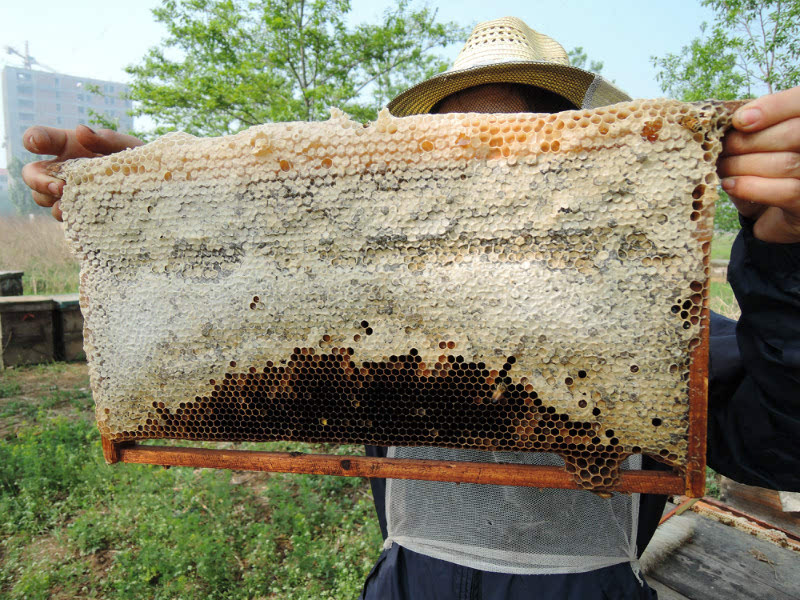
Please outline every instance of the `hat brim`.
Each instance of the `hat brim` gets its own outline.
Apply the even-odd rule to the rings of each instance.
[[[434,106],[448,96],[468,88],[491,83],[514,83],[533,86],[545,89],[564,97],[577,108],[583,107],[587,93],[595,82],[596,74],[575,67],[551,62],[506,62],[494,64],[477,66],[456,71],[443,72],[404,91],[390,102],[387,106],[391,114],[398,117],[429,113]],[[630,97],[604,80],[604,104],[610,104],[630,100]]]

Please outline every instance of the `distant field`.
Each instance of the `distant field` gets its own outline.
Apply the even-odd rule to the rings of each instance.
[[[729,260],[730,256],[731,248],[736,236],[736,233],[722,232],[715,232],[712,242],[711,251],[711,258]]]
[[[0,270],[24,271],[23,282],[24,295],[33,295],[73,293],[78,291],[79,277],[79,264],[72,255],[65,240],[61,224],[49,217],[38,217],[34,219],[0,217]]]

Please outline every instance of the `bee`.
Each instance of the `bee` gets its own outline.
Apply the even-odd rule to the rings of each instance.
[[[506,390],[506,386],[500,382],[496,387],[492,395],[492,403],[496,404],[500,402],[503,397]]]
[[[694,133],[698,132],[702,129],[702,125],[698,119],[694,116],[688,115],[683,115],[678,121],[681,126],[682,127]]]

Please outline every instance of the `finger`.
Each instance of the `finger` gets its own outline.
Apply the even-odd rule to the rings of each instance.
[[[740,131],[749,132],[760,131],[777,123],[796,117],[800,117],[800,86],[779,92],[764,96],[746,104],[737,110],[733,116],[733,126]]]
[[[37,205],[44,207],[51,207],[58,200],[55,196],[48,194],[43,194],[36,191],[32,191],[32,195],[34,200]]]
[[[96,131],[86,126],[81,125],[76,128],[76,138],[84,147],[93,152],[100,154],[106,155],[110,154],[141,145],[144,143],[136,137],[121,133],[108,129],[101,129]]]
[[[723,140],[723,156],[761,152],[786,151],[800,151],[800,117],[786,120],[767,129],[750,134],[733,131],[729,132]]]
[[[36,154],[55,155],[59,155],[66,148],[68,141],[68,134],[66,130],[56,128],[41,126],[34,126],[27,129],[23,134],[23,143],[26,149]]]
[[[63,221],[63,217],[60,205],[62,201],[58,200],[53,204],[51,212],[54,218],[59,221]]]
[[[26,130],[23,136],[23,144],[33,153],[56,155],[59,161],[74,158],[95,156],[97,154],[82,145],[77,139],[75,131],[41,126],[35,126]]]
[[[62,196],[64,181],[48,175],[47,168],[51,161],[38,161],[40,162],[29,163],[23,166],[22,172],[22,176],[24,183],[33,190],[43,195],[48,195],[58,197]]]
[[[758,153],[725,157],[718,162],[718,172],[721,177],[725,177],[745,175],[751,175],[769,178],[800,178],[800,153],[786,152],[770,152],[766,153]]]
[[[753,202],[763,205],[780,207],[790,212],[800,216],[800,180],[792,178],[773,179],[753,176],[736,176],[723,179],[721,183],[724,190],[740,200]]]

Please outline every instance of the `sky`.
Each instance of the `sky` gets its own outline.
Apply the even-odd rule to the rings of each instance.
[[[439,19],[468,25],[505,16],[519,16],[531,27],[556,39],[568,50],[582,46],[590,59],[604,61],[603,74],[633,97],[641,98],[662,96],[650,58],[678,51],[699,33],[700,23],[712,20],[710,11],[700,6],[700,0],[649,1],[645,0],[619,0],[610,3],[587,0],[510,1],[462,0],[455,1],[429,0],[428,5],[438,8]],[[0,20],[0,65],[21,66],[21,59],[6,52],[6,45],[24,52],[25,41],[29,42],[29,52],[37,61],[59,72],[71,75],[128,82],[124,67],[140,61],[147,49],[158,44],[165,34],[164,28],[153,19],[151,9],[161,3],[157,0],[91,0],[37,0],[33,5],[21,2],[5,2]],[[351,0],[353,9],[351,18],[353,23],[376,21],[385,9],[395,3],[389,0]],[[461,46],[450,48],[441,53],[453,60]],[[5,167],[5,151],[0,153],[0,167]]]

